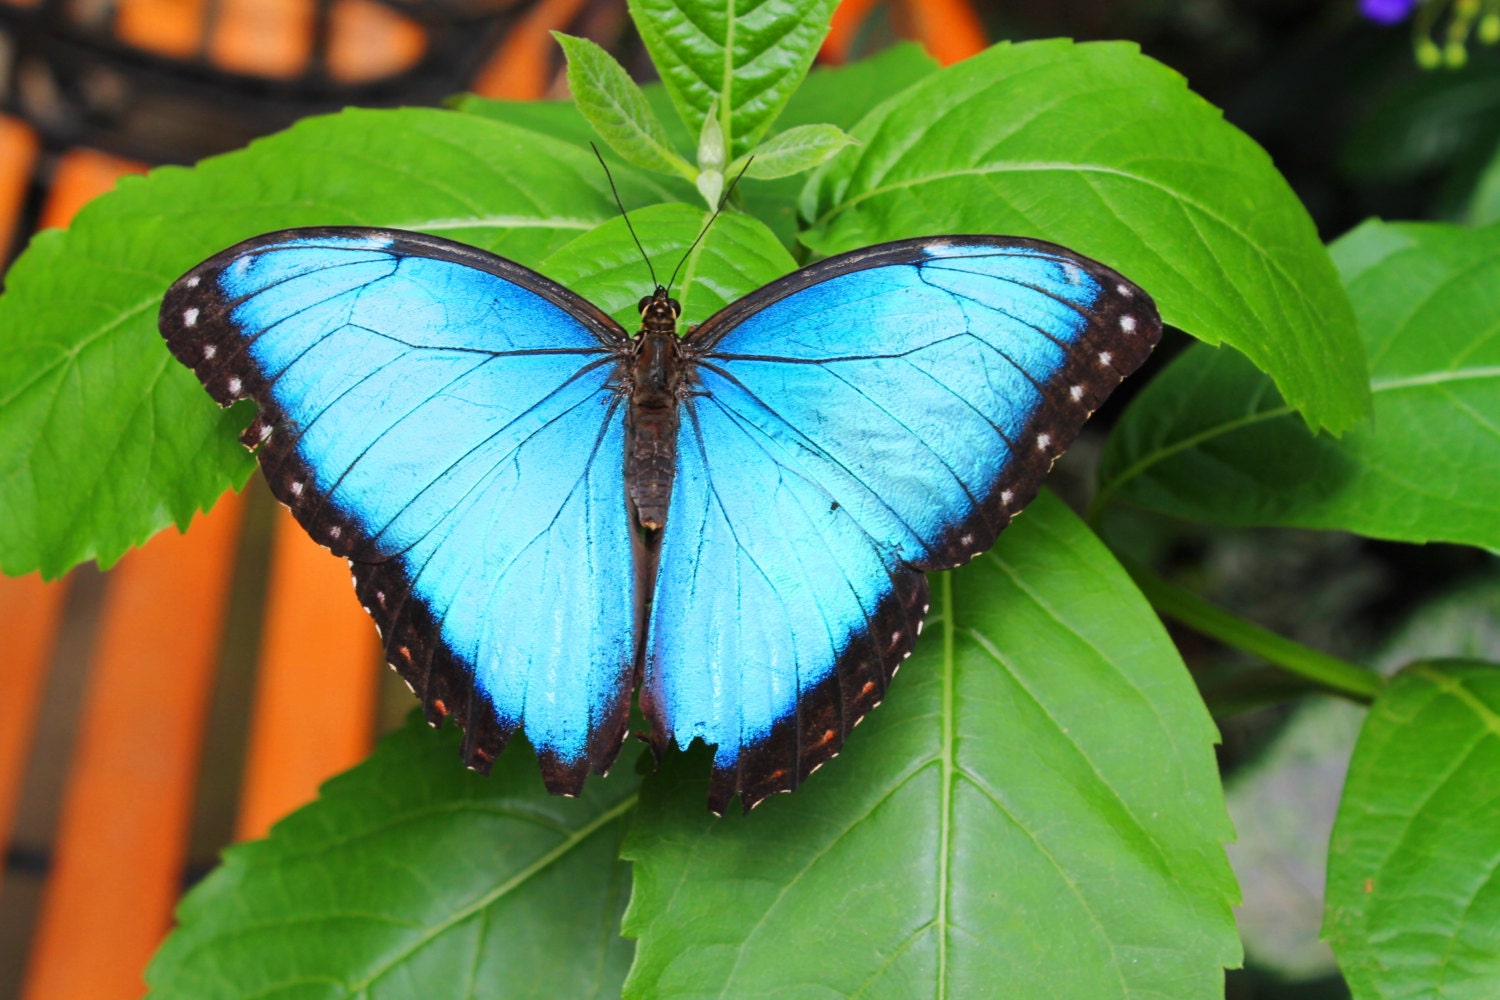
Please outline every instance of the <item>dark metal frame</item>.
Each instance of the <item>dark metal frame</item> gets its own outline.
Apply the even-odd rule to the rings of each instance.
[[[334,80],[326,68],[333,0],[315,0],[313,51],[306,70],[294,78],[274,79],[220,70],[202,54],[192,59],[172,59],[120,43],[109,28],[81,25],[68,15],[68,0],[42,0],[33,7],[19,7],[0,2],[0,32],[13,50],[0,91],[0,112],[23,118],[37,128],[50,149],[82,144],[153,163],[186,162],[245,144],[251,138],[283,128],[299,118],[348,106],[433,105],[466,88],[497,44],[534,3],[524,0],[499,8],[436,0],[375,0],[417,23],[426,36],[426,50],[410,69],[369,82],[351,83]],[[211,122],[211,127],[172,128],[174,116],[194,125]],[[204,34],[205,42],[214,17],[211,7]],[[174,141],[153,138],[153,121],[158,131]]]

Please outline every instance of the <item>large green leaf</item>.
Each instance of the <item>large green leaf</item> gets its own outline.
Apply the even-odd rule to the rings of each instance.
[[[802,241],[822,255],[918,234],[989,232],[1052,239],[1118,268],[1154,295],[1166,321],[1209,343],[1231,343],[1266,371],[1311,425],[1339,432],[1350,428],[1369,409],[1365,365],[1348,300],[1309,217],[1265,152],[1187,89],[1181,77],[1124,43],[1076,45],[1063,40],[1000,46],[929,76],[874,110],[853,132],[863,145],[845,151],[820,170],[804,194],[803,211],[814,223]]]
[[[1403,670],[1372,707],[1353,757],[1330,847],[1325,931],[1357,1000],[1488,1000],[1500,994],[1500,702],[1500,666],[1472,661],[1431,661]]]
[[[54,576],[86,558],[108,563],[168,523],[181,525],[247,476],[252,464],[234,438],[246,414],[221,414],[189,371],[173,360],[156,330],[156,310],[167,285],[193,264],[232,243],[268,230],[301,225],[376,225],[418,230],[462,240],[532,265],[574,236],[618,214],[590,151],[475,115],[411,109],[395,111],[351,111],[302,122],[287,131],[190,169],[162,168],[144,179],[131,178],[81,212],[70,230],[42,232],[10,270],[0,309],[8,346],[0,360],[0,568],[13,575],[37,569]],[[632,170],[617,176],[625,196],[640,204],[656,187]]]
[[[1237,895],[1221,843],[1231,837],[1211,748],[1216,733],[1171,642],[1124,572],[1060,501],[1044,493],[990,552],[960,571],[934,579],[933,617],[916,654],[841,754],[792,796],[776,796],[747,817],[704,815],[705,761],[692,755],[671,757],[662,774],[649,778],[624,855],[635,862],[635,884],[624,932],[640,939],[626,992],[630,997],[986,997],[1102,1000],[1121,997],[1222,998],[1222,968],[1239,960],[1230,907]]]
[[[828,30],[835,0],[630,0],[631,14],[679,114],[695,137],[715,102],[731,157],[746,152],[774,121],[800,83]]]
[[[569,999],[617,997],[632,949],[617,933],[631,872],[617,856],[636,798],[637,776],[626,762],[608,779],[591,779],[576,801],[547,795],[530,751],[519,738],[502,754],[488,779],[464,770],[457,757],[458,730],[431,733],[415,715],[405,729],[382,741],[371,759],[326,784],[318,800],[276,825],[269,838],[229,848],[221,866],[187,895],[177,911],[178,924],[146,972],[152,998],[195,1000],[448,997]]]
[[[1500,227],[1474,231],[1452,226],[1369,222],[1337,242],[1333,249],[1356,307],[1371,361],[1375,419],[1338,440],[1310,434],[1264,376],[1228,349],[1193,348],[1156,379],[1132,405],[1110,439],[1101,467],[1102,499],[1114,496],[1172,515],[1224,524],[1292,525],[1345,530],[1406,542],[1448,541],[1500,548],[1500,381]]]
[[[795,261],[766,226],[750,216],[731,212],[721,214],[690,255],[684,257],[713,214],[704,209],[678,203],[647,207],[629,216],[650,257],[658,280],[668,282],[674,268],[681,265],[671,292],[683,307],[679,333],[753,289],[795,269]],[[617,218],[570,242],[545,261],[542,270],[576,290],[608,312],[629,331],[640,327],[639,299],[653,289],[649,272],[623,221]]]

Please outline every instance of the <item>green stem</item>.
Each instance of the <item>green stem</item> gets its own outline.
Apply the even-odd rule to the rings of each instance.
[[[1312,649],[1231,614],[1197,596],[1162,579],[1134,560],[1116,555],[1147,599],[1160,614],[1230,646],[1259,656],[1282,669],[1315,682],[1325,688],[1361,702],[1371,702],[1383,689],[1385,682],[1381,676],[1363,667]]]

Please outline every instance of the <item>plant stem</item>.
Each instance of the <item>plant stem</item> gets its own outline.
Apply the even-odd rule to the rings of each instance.
[[[1384,678],[1370,670],[1303,645],[1236,616],[1183,589],[1170,584],[1139,563],[1117,554],[1119,559],[1153,607],[1162,615],[1233,647],[1261,657],[1282,669],[1312,681],[1329,690],[1361,702],[1371,702],[1385,686]]]

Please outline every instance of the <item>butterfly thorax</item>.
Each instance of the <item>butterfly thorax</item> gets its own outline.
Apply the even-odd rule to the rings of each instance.
[[[665,523],[676,466],[676,449],[684,363],[675,324],[681,307],[659,286],[653,295],[641,301],[642,328],[635,339],[628,382],[629,394],[626,428],[625,480],[634,519],[645,529],[660,529]]]

